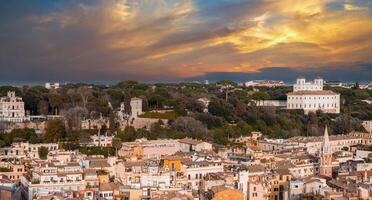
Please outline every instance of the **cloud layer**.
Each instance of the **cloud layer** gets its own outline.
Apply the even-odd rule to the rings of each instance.
[[[303,71],[316,69],[321,73],[330,69],[354,68],[356,73],[363,73],[364,66],[372,62],[372,1],[352,0],[283,0],[279,1],[265,0],[216,0],[212,1],[196,0],[135,0],[115,1],[111,0],[99,1],[39,1],[1,1],[0,6],[0,78],[4,80],[116,80],[127,79],[150,80],[177,80],[219,72],[250,73],[259,73],[266,68],[287,68]]]

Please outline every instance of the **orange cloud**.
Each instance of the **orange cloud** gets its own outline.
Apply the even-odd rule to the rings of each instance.
[[[288,0],[229,3],[219,6],[202,7],[198,1],[187,0],[183,1],[109,0],[87,5],[79,3],[72,5],[67,9],[59,9],[39,14],[24,15],[20,23],[14,23],[14,36],[18,42],[0,41],[7,46],[13,47],[3,55],[4,63],[8,62],[18,66],[29,66],[34,69],[62,75],[81,73],[93,78],[101,76],[110,77],[130,76],[147,78],[162,77],[182,78],[212,72],[252,72],[268,67],[292,67],[307,68],[323,66],[331,63],[372,62],[372,17],[370,8],[350,0],[345,3],[334,0]],[[11,59],[13,54],[17,55],[19,48],[30,50],[22,53],[27,62]],[[21,24],[20,28],[15,26]]]

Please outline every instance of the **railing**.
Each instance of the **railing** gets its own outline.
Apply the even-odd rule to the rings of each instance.
[[[42,181],[42,182],[39,180],[33,180],[35,181],[31,181],[31,184],[56,184],[56,185],[59,184],[80,184],[84,182],[81,180],[71,180],[59,181],[55,180],[49,181]]]

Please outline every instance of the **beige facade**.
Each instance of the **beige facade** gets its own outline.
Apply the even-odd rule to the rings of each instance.
[[[315,112],[319,110],[326,113],[340,113],[340,94],[334,92],[329,90],[323,90],[323,79],[317,78],[312,82],[306,82],[304,77],[298,77],[296,84],[293,85],[293,92],[287,93],[287,109],[299,109],[304,110],[305,114],[307,114],[310,112]]]
[[[363,126],[367,132],[372,133],[372,120],[368,120],[370,121],[363,121],[362,126],[363,124]]]
[[[8,91],[7,96],[0,99],[0,121],[15,122],[23,122],[25,119],[25,114],[24,103],[21,97],[16,96],[14,91]]]

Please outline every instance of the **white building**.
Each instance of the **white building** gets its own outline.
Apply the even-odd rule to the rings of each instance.
[[[291,200],[297,200],[304,199],[304,194],[313,194],[324,195],[325,190],[326,191],[330,189],[329,188],[326,183],[326,179],[317,177],[308,177],[310,178],[293,180],[289,182],[289,192],[288,199]]]
[[[287,102],[284,100],[254,100],[251,102],[254,102],[256,106],[261,107],[279,107],[283,108],[287,107]]]
[[[368,120],[370,121],[363,121],[362,126],[363,124],[363,126],[366,130],[367,132],[372,133],[372,120]]]
[[[142,114],[143,113],[142,108],[142,100],[143,99],[135,97],[130,100],[131,111],[131,115],[129,117],[130,120],[138,118],[138,116]],[[125,117],[124,115],[125,109],[124,102],[122,102],[120,106],[120,109],[118,113],[119,119],[123,119]]]
[[[23,186],[21,191],[23,195],[28,199],[32,199],[35,195],[48,193],[53,192],[77,191],[85,190],[85,182],[83,178],[83,171],[79,163],[68,163],[64,164],[58,163],[53,163],[49,162],[49,163],[42,164],[33,168],[31,176],[22,176],[20,181]]]
[[[150,174],[141,174],[140,179],[141,188],[142,187],[150,187],[161,188],[165,188],[170,187],[171,183],[171,177],[169,171],[168,173]]]
[[[184,152],[201,151],[211,151],[212,149],[212,144],[202,141],[192,139],[188,138],[184,138],[184,139],[179,140],[180,146],[181,151]]]
[[[350,149],[351,146],[359,144],[370,144],[371,139],[367,137],[368,135],[361,133],[350,133],[352,134],[344,135],[333,135],[329,136],[330,144],[331,151],[334,152],[340,151],[345,148]],[[286,143],[296,144],[299,147],[304,147],[309,154],[315,154],[320,153],[322,146],[322,141],[323,137],[308,137],[296,136],[298,137],[293,137],[286,140]]]
[[[285,83],[283,81],[271,80],[252,80],[254,81],[249,81],[244,83],[244,86],[248,87],[252,86],[253,88],[254,86],[261,87],[274,87],[285,86]]]
[[[46,82],[48,83],[45,83],[45,88],[48,89],[56,89],[60,88],[60,84],[57,82],[53,84],[49,83],[51,82]]]
[[[7,96],[0,99],[0,121],[15,122],[23,122],[25,119],[25,114],[24,103],[21,97],[16,96],[14,91],[8,91]]]
[[[296,84],[293,85],[293,92],[287,93],[287,109],[303,109],[306,115],[310,112],[316,112],[318,109],[326,113],[340,113],[340,94],[334,92],[329,90],[323,90],[323,84],[324,82],[322,78],[318,77],[314,79],[314,82],[306,82],[304,77],[298,77]]]
[[[190,188],[194,189],[198,189],[200,183],[204,176],[210,173],[217,173],[225,171],[221,162],[216,163],[204,161],[198,162],[189,161],[191,162],[184,163],[182,171],[187,178],[187,183]]]
[[[112,146],[112,140],[114,137],[115,136],[99,135],[92,135],[91,137],[90,135],[91,142],[88,143],[87,146],[97,146],[108,147]]]
[[[53,151],[58,150],[58,144],[56,143],[47,143],[31,144],[28,142],[22,142],[18,143],[12,143],[12,147],[8,147],[0,148],[0,158],[7,158],[5,159],[12,158],[24,158],[26,157],[34,159],[39,159],[39,155],[38,150],[42,147],[43,147],[47,148],[49,152]]]
[[[315,78],[313,82],[306,82],[306,80],[303,76],[299,76],[301,77],[298,77],[296,82],[293,86],[293,90],[294,92],[301,91],[321,91],[323,90],[323,86],[324,82],[322,78],[318,76],[318,77]]]

